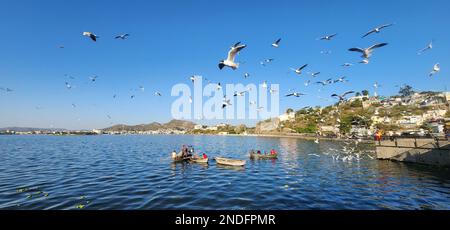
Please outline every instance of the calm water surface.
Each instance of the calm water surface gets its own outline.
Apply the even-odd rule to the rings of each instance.
[[[341,142],[323,141],[319,144],[310,141],[288,138],[231,137],[203,136],[0,136],[0,209],[277,209],[450,209],[450,170],[424,166],[373,160],[375,154],[372,147],[359,145],[351,155],[344,150],[355,146]],[[245,168],[232,168],[220,166],[213,161],[208,165],[191,164],[187,163],[173,164],[168,156],[171,151],[178,148],[182,144],[191,144],[211,157],[220,156],[248,159],[247,151],[253,148],[280,150],[279,160],[247,161]],[[351,160],[341,161],[344,156],[353,156]],[[361,153],[358,161],[355,153]]]

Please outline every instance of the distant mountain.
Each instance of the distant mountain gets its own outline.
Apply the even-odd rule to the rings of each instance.
[[[185,130],[189,130],[193,129],[196,124],[192,122],[188,121],[176,120],[171,120],[170,122],[163,124],[155,122],[149,124],[145,124],[135,125],[133,126],[121,124],[115,125],[114,126],[103,129],[103,131],[111,132],[124,131],[153,131],[163,129],[170,129]]]
[[[20,132],[25,132],[42,131],[52,132],[55,131],[67,131],[66,129],[58,128],[41,128],[23,127],[7,127],[3,128],[0,128],[0,132],[3,132],[9,130],[9,131]]]

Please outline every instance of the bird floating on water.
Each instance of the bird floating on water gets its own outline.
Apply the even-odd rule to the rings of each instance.
[[[245,45],[241,45],[239,41],[238,43],[231,47],[231,48],[229,52],[228,51],[228,56],[226,60],[223,60],[219,62],[218,66],[221,70],[225,67],[229,67],[235,70],[239,67],[239,63],[235,63],[235,58],[238,53],[247,46]]]

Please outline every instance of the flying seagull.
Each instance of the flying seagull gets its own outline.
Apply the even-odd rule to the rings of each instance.
[[[344,78],[347,78],[344,76],[342,77],[341,77],[333,81],[333,83],[337,83],[340,82],[343,83],[348,81]]]
[[[230,99],[226,99],[226,97],[225,95],[222,103],[222,109],[226,108],[226,106],[232,105],[230,101],[232,101]]]
[[[394,24],[384,24],[386,25],[382,25],[375,28],[371,30],[362,36],[362,38],[364,38],[369,35],[373,33],[377,33],[381,32],[381,30],[387,27],[389,27],[393,25]]]
[[[239,96],[244,96],[247,91],[244,91],[240,92],[234,92],[236,93],[232,96],[236,97]]]
[[[274,42],[271,46],[275,48],[279,48],[279,44],[281,40],[281,38],[280,38]]]
[[[154,93],[156,97],[157,96],[162,96],[162,94],[161,93],[157,91],[157,92]]]
[[[190,77],[190,80],[193,82],[191,83],[195,83],[196,79],[197,81],[197,77],[198,76],[194,75]]]
[[[338,34],[336,32],[335,34],[329,35],[324,36],[319,39],[320,40],[328,40],[329,41],[330,40]]]
[[[369,62],[369,59],[364,59],[358,63],[363,64],[369,64],[370,60]]]
[[[260,62],[260,63],[262,66],[266,66],[266,64],[268,64],[272,62],[273,61],[275,60],[272,58],[268,58],[270,59],[266,59]]]
[[[268,81],[264,81],[262,85],[263,88],[267,88],[268,87],[267,82]]]
[[[246,78],[250,77],[250,74],[249,73],[245,73],[244,76],[244,78]]]
[[[96,35],[91,32],[83,32],[83,36],[85,36],[89,37],[95,42],[98,40],[96,39],[100,37]]]
[[[291,68],[291,70],[292,70],[297,74],[299,75],[303,72],[301,71],[308,66],[308,64],[306,64],[297,69]]]
[[[120,39],[124,40],[128,38],[130,35],[128,34],[123,34],[116,36],[115,39]]]
[[[430,77],[439,72],[440,70],[440,65],[441,64],[437,63],[433,66],[433,68],[429,75]]]
[[[71,89],[73,87],[67,82],[65,82],[65,85],[67,89]]]
[[[318,76],[321,72],[314,72],[316,73],[311,73],[311,76],[314,77]]]
[[[380,44],[376,44],[364,49],[360,48],[350,48],[349,51],[359,52],[363,54],[362,57],[366,59],[370,58],[372,55],[373,50],[384,46],[388,45],[388,43],[378,43]]]
[[[218,85],[216,87],[218,91],[222,89],[221,83],[220,82],[216,84]]]
[[[345,63],[341,65],[344,67],[349,67],[353,65],[352,63]]]
[[[318,81],[314,83],[318,84],[322,84],[320,85],[325,86],[329,84],[329,82],[327,81]]]
[[[307,87],[310,83],[310,80],[308,80],[303,84]]]
[[[240,42],[238,42],[232,47],[228,53],[228,56],[226,60],[224,60],[220,61],[218,65],[219,69],[222,69],[227,66],[228,67],[233,68],[231,69],[235,70],[239,67],[238,63],[235,63],[235,57],[240,51],[246,47],[246,45],[241,45]]]
[[[95,76],[90,77],[89,79],[93,82],[95,82],[98,77],[98,76],[95,75]]]
[[[284,97],[292,97],[290,96],[299,97],[305,95],[307,95],[302,93],[297,92],[293,92],[293,93],[288,94]]]
[[[145,90],[144,86],[139,86],[140,89],[143,93]]]
[[[6,88],[0,87],[0,91],[1,90],[8,92],[12,92],[13,90],[9,88]]]
[[[345,97],[350,94],[355,93],[354,91],[348,91],[346,92],[341,95],[335,94],[331,95],[331,97],[335,97],[339,98],[340,102],[345,101]]]
[[[277,90],[271,88],[269,91],[270,94],[273,94],[277,92]]]
[[[418,53],[418,55],[420,55],[425,52],[425,51],[430,50],[433,48],[433,41],[431,41],[425,48],[421,49]]]

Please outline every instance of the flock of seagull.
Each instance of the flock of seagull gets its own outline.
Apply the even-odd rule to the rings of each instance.
[[[239,62],[236,62],[236,56],[248,46],[239,42],[238,42],[230,47],[226,59],[219,61],[218,66],[219,70],[223,70],[225,68],[229,68],[235,70],[239,68]],[[358,63],[369,64],[369,59],[372,57],[375,50],[387,46],[389,43],[378,43],[366,48],[353,47],[348,49],[348,51],[353,52],[360,53],[362,60]],[[345,76],[334,79],[330,78],[322,81],[315,81],[314,83],[322,86],[326,86],[332,84],[349,82],[348,81]],[[374,34],[378,34],[383,30],[394,25],[395,24],[384,24],[374,28],[362,35],[362,39]],[[339,103],[345,101],[347,96],[356,92],[354,91],[348,91],[341,94],[335,93],[330,97],[338,99]],[[304,64],[296,68],[288,68],[297,75],[302,75],[309,64]],[[95,43],[101,37],[92,32],[83,32],[82,35],[87,37]],[[338,36],[338,33],[334,33],[320,37],[316,40],[325,41],[330,41],[334,39]],[[285,97],[300,97],[306,95],[305,93],[297,92],[290,90],[285,95]],[[430,50],[433,49],[433,40],[427,46],[419,50],[417,54],[421,55]],[[440,64],[436,63],[429,74],[430,77],[437,74],[440,70]],[[75,78],[66,74],[65,76],[71,79],[65,82],[65,87],[69,90],[76,87],[69,82]],[[225,94],[221,108],[225,108],[231,105],[231,100]],[[276,49],[280,48],[282,39],[278,37],[270,46]],[[127,40],[131,34],[125,33],[114,36],[114,39]],[[263,81],[262,87],[268,90],[270,94],[277,93],[277,90],[269,88],[268,87],[267,81]],[[260,61],[261,66],[266,66],[273,62],[274,58],[269,58]],[[233,97],[243,96],[252,89],[250,88],[241,92],[234,92]],[[313,79],[322,73],[318,71],[316,72],[307,72]],[[7,93],[13,92],[13,89],[9,88],[0,87],[0,91],[3,91]],[[99,77],[95,75],[88,78],[91,83],[96,82]],[[193,84],[200,76],[196,75],[190,76],[190,80]],[[345,63],[340,66],[347,68],[354,65],[351,63]],[[158,97],[164,96],[161,92],[157,91],[153,94]],[[217,90],[221,90],[222,86],[220,82],[216,84],[215,82]],[[303,85],[307,86],[311,84],[311,80],[307,80]],[[143,86],[139,86],[139,90],[143,92],[146,90]],[[250,78],[250,73],[245,73],[244,78]],[[250,105],[256,105],[256,101],[250,101]],[[129,99],[134,99],[136,94],[132,94]],[[331,51],[323,51],[323,53],[331,54]],[[258,112],[263,109],[263,107],[257,107]],[[378,88],[378,83],[374,83],[374,87]],[[117,94],[113,94],[113,99],[117,98]],[[206,77],[205,81],[212,83]],[[76,108],[76,105],[72,103],[72,107]],[[188,101],[192,104],[192,98]],[[61,44],[60,48],[65,48]]]

